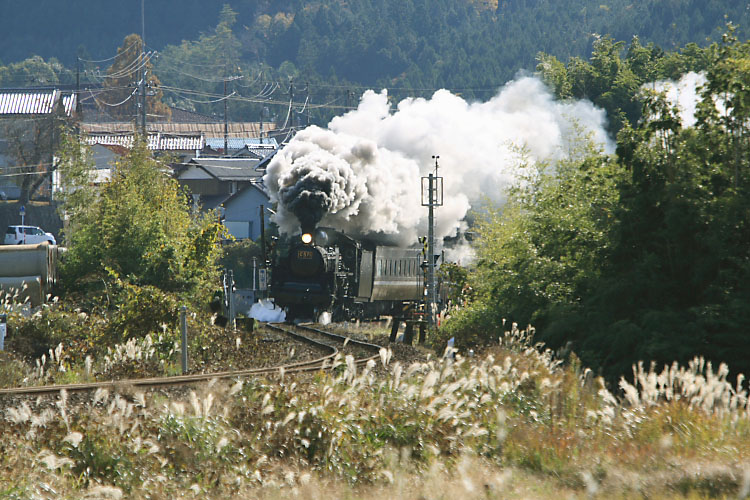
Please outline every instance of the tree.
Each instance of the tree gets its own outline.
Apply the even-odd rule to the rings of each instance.
[[[589,295],[600,274],[603,260],[610,245],[610,228],[618,199],[616,184],[619,175],[617,166],[583,140],[563,161],[523,165],[521,181],[510,192],[507,204],[501,209],[486,208],[478,214],[477,266],[468,278],[476,296],[475,301],[444,325],[448,336],[455,336],[458,342],[486,342],[497,338],[503,318],[522,325],[533,324],[552,344],[563,345],[575,332],[575,325],[582,321],[581,301]]]
[[[145,77],[145,85],[152,94],[146,100],[146,114],[157,116],[162,121],[168,121],[171,115],[170,109],[162,101],[163,94],[159,88],[160,82],[154,73],[150,54],[146,54],[143,49],[143,43],[139,35],[132,34],[125,37],[123,44],[117,51],[117,56],[107,72],[102,92],[98,98],[98,102],[110,113],[119,118],[126,120],[133,120],[138,114],[140,97],[138,93],[140,81]]]
[[[190,213],[185,197],[179,191],[177,182],[166,173],[163,165],[152,158],[143,141],[139,139],[134,147],[113,171],[112,179],[101,187],[95,196],[81,194],[72,186],[62,206],[70,222],[64,234],[68,249],[62,270],[63,280],[67,290],[87,292],[119,282],[140,286],[151,286],[166,292],[172,292],[192,301],[206,299],[217,278],[216,261],[221,227],[213,217],[200,217]],[[62,175],[71,174],[71,183],[85,182],[85,169],[81,166],[86,154],[76,153],[77,149],[68,147],[68,153],[62,164]]]
[[[0,86],[5,87],[19,87],[28,86],[51,85],[61,83],[68,84],[73,83],[74,79],[73,73],[54,58],[46,62],[41,56],[31,56],[23,61],[5,66],[0,65]]]
[[[26,118],[21,118],[4,120],[0,126],[0,133],[8,143],[7,151],[16,164],[6,169],[6,173],[17,179],[20,187],[20,194],[19,203],[24,204],[34,197],[45,182],[49,180],[56,168],[54,152],[59,146],[60,134],[67,124],[68,120],[61,100],[54,109],[47,115],[37,115]]]

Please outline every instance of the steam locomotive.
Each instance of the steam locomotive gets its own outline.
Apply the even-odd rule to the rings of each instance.
[[[330,311],[335,322],[356,318],[371,318],[381,314],[400,316],[404,309],[413,308],[424,300],[423,256],[420,248],[403,248],[384,246],[363,240],[356,240],[334,229],[320,227],[314,230],[302,232],[277,259],[272,267],[271,284],[271,294],[277,305],[287,309],[287,320],[307,318],[316,319],[321,312]]]

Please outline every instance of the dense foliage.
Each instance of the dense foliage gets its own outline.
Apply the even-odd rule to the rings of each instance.
[[[538,175],[515,189],[506,210],[490,213],[480,228],[483,238],[479,250],[480,261],[472,279],[478,298],[471,308],[456,315],[446,334],[455,333],[467,342],[475,342],[473,326],[498,323],[503,319],[536,325],[540,338],[557,349],[569,344],[584,360],[612,380],[629,370],[631,363],[640,360],[668,363],[701,354],[716,363],[726,361],[734,371],[748,373],[750,366],[745,336],[750,323],[749,286],[750,213],[747,170],[748,102],[747,68],[750,63],[750,43],[736,40],[731,25],[722,42],[701,53],[706,80],[692,125],[659,94],[645,91],[643,119],[631,126],[627,119],[618,137],[617,157],[609,160],[591,153],[555,165],[555,176]],[[579,76],[559,72],[558,89],[574,88],[581,83]],[[626,92],[612,104],[621,109],[638,95]],[[615,64],[627,68],[630,63],[615,56]],[[596,67],[596,53],[586,68]],[[661,58],[654,61],[655,72]]]
[[[88,171],[78,155],[72,156],[63,167],[68,184],[78,183],[76,187],[71,187],[62,205],[69,223],[64,235],[68,249],[64,261],[63,276],[66,287],[70,290],[86,291],[100,287],[102,283],[109,286],[119,280],[135,285],[155,287],[166,292],[173,292],[191,300],[205,299],[216,278],[215,260],[218,256],[218,241],[221,227],[210,217],[197,217],[190,212],[176,181],[165,172],[162,164],[152,158],[144,143],[138,141],[136,145],[112,172],[112,179],[95,193],[85,187]]]

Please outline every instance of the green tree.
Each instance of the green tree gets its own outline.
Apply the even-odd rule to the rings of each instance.
[[[152,158],[144,143],[140,139],[135,146],[113,171],[111,180],[102,186],[95,196],[80,194],[74,190],[65,197],[63,208],[69,221],[65,236],[68,249],[62,270],[63,280],[68,290],[86,292],[118,282],[154,287],[166,292],[174,292],[189,300],[207,300],[208,294],[217,277],[216,263],[220,228],[213,217],[198,217],[191,214],[176,181],[167,174],[163,165]],[[71,172],[73,182],[86,174],[81,166],[83,154],[69,154],[64,164],[62,175]]]
[[[31,56],[23,61],[5,66],[0,65],[0,86],[5,87],[15,87],[64,84],[69,84],[74,82],[74,77],[73,73],[54,58],[46,61],[40,56]]]
[[[480,235],[477,246],[478,263],[469,280],[477,299],[464,311],[460,312],[446,324],[444,336],[456,336],[459,342],[487,342],[501,332],[503,319],[525,325],[530,323],[547,333],[547,339],[560,345],[581,317],[581,300],[589,295],[599,276],[603,259],[610,245],[609,229],[617,202],[616,180],[619,176],[617,166],[584,141],[571,151],[568,158],[557,162],[525,165],[518,185],[510,191],[508,203],[501,209],[489,208],[479,214],[477,231]]]

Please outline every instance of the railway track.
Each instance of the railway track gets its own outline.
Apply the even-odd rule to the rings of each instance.
[[[38,395],[58,393],[63,390],[70,392],[81,392],[102,389],[113,389],[129,387],[152,388],[187,385],[204,382],[215,379],[232,379],[255,376],[270,375],[281,373],[296,373],[311,372],[333,368],[337,357],[343,354],[339,346],[354,354],[356,365],[363,365],[370,361],[379,359],[382,346],[356,340],[307,325],[298,325],[293,328],[267,324],[268,328],[283,333],[299,342],[307,343],[326,353],[321,357],[309,360],[269,367],[164,377],[129,379],[88,383],[35,386],[0,389],[0,395]]]

